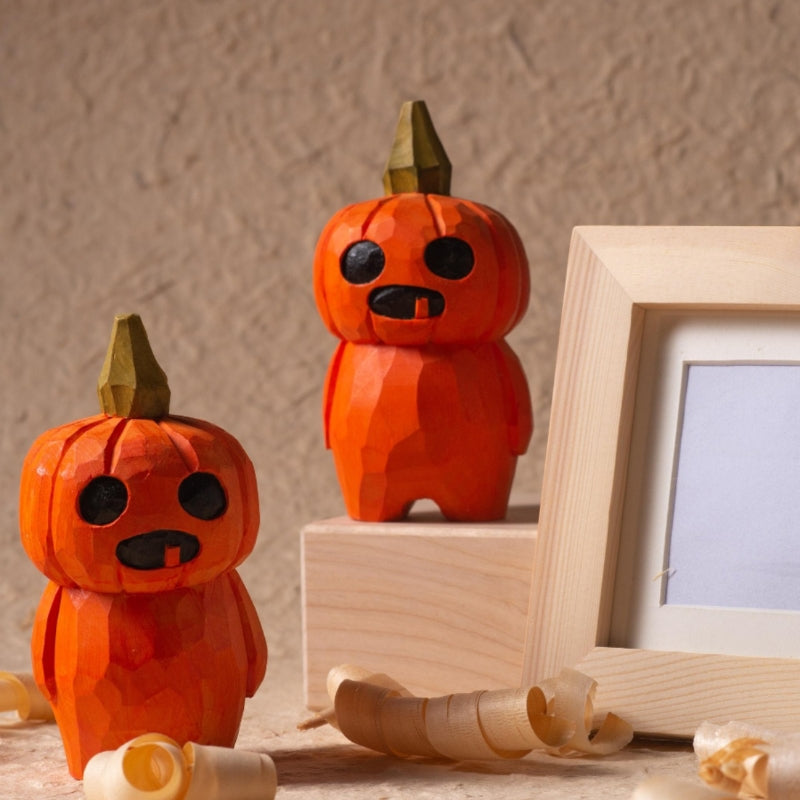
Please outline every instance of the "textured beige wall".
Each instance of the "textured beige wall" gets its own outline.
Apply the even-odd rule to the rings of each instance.
[[[328,217],[344,204],[380,194],[380,177],[402,100],[425,98],[454,165],[453,192],[493,205],[513,220],[527,246],[534,280],[530,313],[511,338],[529,373],[538,427],[532,449],[519,468],[519,485],[535,492],[540,484],[564,270],[570,232],[574,224],[794,224],[800,216],[800,3],[751,0],[442,0],[244,1],[0,0],[0,417],[0,536],[4,556],[0,561],[0,637],[5,667],[24,666],[31,619],[43,581],[20,550],[16,525],[18,468],[33,438],[47,428],[96,412],[94,388],[114,313],[132,309],[143,315],[155,350],[170,378],[175,412],[209,419],[239,436],[257,466],[264,518],[258,548],[242,570],[259,607],[272,649],[272,674],[297,674],[299,645],[298,530],[303,522],[342,510],[333,470],[320,438],[320,389],[334,341],[318,321],[311,292],[310,266],[315,237]]]

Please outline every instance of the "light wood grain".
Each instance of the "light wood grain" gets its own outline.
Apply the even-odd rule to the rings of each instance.
[[[341,663],[359,663],[374,671],[390,673],[417,695],[430,696],[466,691],[518,686],[521,670],[536,527],[534,507],[511,508],[507,522],[453,525],[438,521],[435,515],[416,517],[413,523],[358,523],[344,517],[309,525],[302,531],[302,565],[305,696],[309,708],[327,706],[326,677],[330,668]]]
[[[615,526],[621,507],[620,489],[624,486],[624,460],[617,455],[625,452],[630,436],[629,399],[635,374],[629,365],[636,362],[637,335],[641,326],[642,311],[634,307],[628,294],[577,232],[573,239],[562,320],[544,479],[540,527],[543,533],[534,566],[528,648],[523,682],[535,682],[557,674],[561,667],[573,665],[601,635],[606,601],[603,594],[606,566],[615,560],[614,541],[608,536],[610,520]]]
[[[800,671],[796,662],[786,659],[759,659],[711,654],[655,651],[599,647],[591,650],[577,667],[599,681],[595,701],[598,712],[611,709],[630,722],[639,733],[686,737],[688,728],[692,733],[706,720],[723,724],[731,720],[758,725],[777,731],[797,731],[797,710],[800,706]]]
[[[643,327],[648,309],[793,311],[800,309],[800,228],[715,228],[587,227],[574,230],[569,259],[542,496],[541,520],[534,568],[523,682],[536,682],[563,667],[579,665],[600,682],[600,690],[616,711],[634,719],[638,731],[691,735],[696,719],[723,710],[715,698],[735,699],[734,685],[741,684],[739,702],[729,704],[730,714],[759,714],[758,709],[782,706],[782,688],[766,676],[779,667],[795,693],[799,662],[689,654],[654,655],[646,670],[631,669],[626,650],[604,650],[602,662],[592,657],[595,648],[606,646],[627,474],[639,466],[628,462]],[[660,711],[678,685],[691,690],[695,703]],[[795,701],[781,720],[800,723],[800,706]],[[624,709],[614,704],[624,698]]]

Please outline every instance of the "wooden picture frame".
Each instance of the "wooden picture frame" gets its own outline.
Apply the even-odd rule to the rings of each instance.
[[[800,658],[707,653],[701,643],[690,651],[611,646],[611,620],[620,551],[620,533],[631,505],[628,479],[642,469],[630,447],[637,414],[637,384],[647,365],[642,349],[648,315],[668,311],[696,314],[779,314],[800,318],[800,227],[578,227],[571,242],[555,378],[522,681],[536,681],[557,673],[562,666],[574,666],[598,680],[597,708],[612,710],[629,720],[640,734],[688,737],[704,719],[725,722],[733,718],[781,730],[796,730],[800,724]]]

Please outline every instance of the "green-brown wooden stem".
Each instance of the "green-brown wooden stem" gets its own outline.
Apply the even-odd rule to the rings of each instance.
[[[107,414],[121,417],[158,419],[169,414],[170,391],[165,374],[155,359],[141,318],[135,314],[116,315],[113,326],[108,350],[98,381],[98,393],[101,411]]]
[[[424,101],[408,101],[402,106],[394,140],[383,178],[384,189],[387,195],[404,192],[419,192],[444,195],[450,195],[451,164],[436,132]]]

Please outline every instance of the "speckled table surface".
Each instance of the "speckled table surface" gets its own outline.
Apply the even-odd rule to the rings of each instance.
[[[695,759],[689,745],[637,742],[612,757],[596,759],[575,758],[563,759],[536,753],[519,760],[461,763],[403,760],[371,752],[346,740],[337,730],[327,727],[305,732],[297,731],[296,724],[308,716],[300,699],[298,672],[295,677],[276,675],[248,704],[237,748],[268,753],[275,761],[278,777],[278,798],[301,797],[308,800],[342,797],[368,800],[456,798],[489,798],[553,800],[560,798],[628,798],[639,783],[653,775],[668,775],[691,779],[695,772]],[[0,727],[0,793],[5,800],[26,800],[30,798],[83,798],[82,784],[68,776],[57,728],[53,725],[26,725],[8,720]]]

